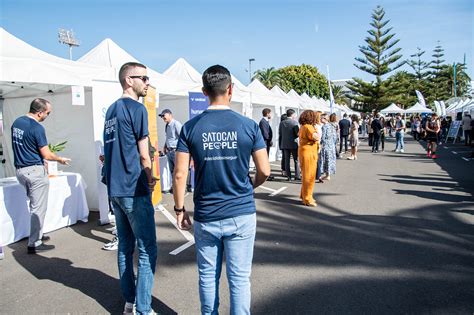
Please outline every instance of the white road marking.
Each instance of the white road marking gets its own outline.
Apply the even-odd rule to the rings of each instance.
[[[286,187],[281,187],[281,188],[277,190],[270,194],[270,196],[275,196],[286,189],[288,188]]]
[[[272,193],[268,195],[270,196],[274,196],[278,194],[288,188],[286,187],[287,186],[283,187],[282,187],[277,190],[263,186],[260,186],[258,187],[263,189],[271,192]]]
[[[444,146],[443,145],[444,149],[448,149],[448,147],[446,146]]]
[[[269,188],[268,188],[264,186],[263,187],[262,185],[257,188],[261,188],[268,191],[274,192],[276,190]]]
[[[163,205],[160,204],[155,207],[155,211],[160,211],[175,227],[188,241],[187,243],[186,243],[169,253],[171,255],[176,255],[193,245],[195,242],[193,235],[189,232],[178,228],[175,218],[169,213]]]
[[[454,151],[450,151],[454,154],[457,155],[458,153]]]
[[[462,157],[463,160],[464,158],[464,160],[469,162],[471,159],[469,158]]]

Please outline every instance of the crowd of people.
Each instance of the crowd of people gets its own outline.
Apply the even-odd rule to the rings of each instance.
[[[177,227],[188,231],[194,224],[194,232],[199,280],[199,292],[202,314],[217,314],[219,306],[219,283],[224,253],[227,261],[226,267],[230,293],[230,313],[235,314],[250,314],[250,278],[256,229],[256,214],[254,190],[268,179],[272,180],[269,161],[270,149],[273,145],[272,115],[270,109],[264,108],[260,124],[230,109],[233,90],[230,72],[224,67],[217,65],[207,68],[202,76],[204,93],[211,103],[203,113],[182,124],[174,119],[170,110],[164,109],[160,115],[166,123],[166,139],[163,151],[167,155],[173,175],[172,189]],[[139,99],[146,96],[149,84],[146,65],[130,62],[123,65],[118,74],[123,93],[107,110],[104,126],[103,182],[106,186],[115,217],[117,238],[112,247],[117,249],[120,286],[125,303],[123,314],[155,314],[151,306],[157,255],[155,213],[151,198],[156,181],[152,173],[147,111]],[[282,151],[281,172],[287,181],[301,181],[300,199],[305,206],[314,207],[318,206],[313,194],[315,182],[323,183],[336,173],[336,160],[345,158],[355,162],[358,158],[359,134],[366,135],[373,154],[385,150],[385,136],[395,133],[396,145],[394,151],[403,153],[406,124],[400,114],[387,120],[377,113],[360,121],[359,116],[344,114],[339,122],[336,115],[309,110],[303,111],[299,117],[293,109],[288,109],[281,119],[278,130],[278,147]],[[25,187],[30,201],[31,229],[26,252],[33,254],[54,249],[54,245],[44,244],[51,239],[42,232],[48,196],[48,176],[43,165],[45,159],[68,165],[70,159],[57,156],[49,150],[44,129],[40,123],[48,117],[53,107],[47,100],[37,98],[31,103],[29,113],[15,120],[12,126],[12,140],[15,165],[19,182]],[[434,113],[428,118],[413,117],[411,127],[416,140],[420,134],[428,141],[428,156],[436,159],[436,148],[444,125]],[[184,204],[190,165],[195,168],[194,194],[194,223],[190,219]],[[467,144],[472,144],[472,119],[466,114],[462,121]],[[135,275],[133,253],[138,248],[138,269]],[[250,157],[254,162],[256,171],[253,177],[249,174]],[[293,159],[293,170],[289,167]]]

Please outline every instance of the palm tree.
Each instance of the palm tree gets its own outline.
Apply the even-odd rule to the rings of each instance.
[[[343,86],[340,85],[336,86],[332,84],[331,84],[334,101],[338,104],[343,104],[350,105],[350,100],[347,96],[345,92],[343,90]]]
[[[466,72],[466,65],[462,63],[456,63],[456,96],[465,96],[469,91],[469,86],[471,80],[469,76]],[[455,97],[454,88],[454,65],[444,65],[440,73],[443,78],[445,78],[449,91],[447,91],[451,97]]]
[[[254,75],[252,79],[256,79],[258,80],[269,89],[273,88],[276,85],[280,85],[282,78],[279,72],[273,67],[269,67],[271,68],[265,69],[257,70]]]

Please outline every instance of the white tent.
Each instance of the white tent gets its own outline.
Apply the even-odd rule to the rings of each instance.
[[[277,132],[281,114],[284,112],[284,107],[288,100],[284,98],[273,93],[258,80],[254,79],[248,86],[250,93],[252,106],[253,110],[253,114],[252,118],[258,122],[262,119],[262,111],[264,108],[268,108],[273,112],[272,118],[270,122],[273,132],[273,140],[274,146],[270,149],[269,156],[270,161],[276,160],[277,150],[278,136]]]
[[[384,114],[397,113],[404,113],[405,111],[401,108],[395,104],[393,102],[392,104],[385,108],[380,111],[380,113]],[[423,108],[425,108],[424,106]]]
[[[98,159],[95,151],[93,122],[91,118],[93,109],[92,98],[92,77],[107,75],[108,69],[98,66],[63,59],[44,52],[24,42],[0,28],[0,88],[3,104],[3,123],[5,127],[2,139],[6,161],[5,166],[5,176],[14,176],[13,157],[11,149],[11,136],[9,127],[16,118],[28,112],[32,98],[41,97],[50,101],[53,107],[53,111],[49,118],[43,123],[50,143],[56,143],[62,141],[68,141],[65,151],[60,154],[72,158],[71,166],[63,169],[68,171],[81,173],[87,185],[86,196],[90,208],[98,208],[98,199],[97,192],[98,177],[96,166]],[[84,92],[84,105],[74,107],[71,86],[79,86]]]
[[[404,111],[405,114],[422,113],[432,113],[432,110],[428,108],[423,106],[419,103],[417,102],[416,104],[409,108]]]
[[[284,106],[282,106],[282,113],[288,109],[290,108],[296,110],[297,112],[300,107],[301,106],[298,100],[296,103],[295,100],[291,98],[277,85],[275,85],[270,91],[275,95],[279,97],[283,100],[284,104]]]

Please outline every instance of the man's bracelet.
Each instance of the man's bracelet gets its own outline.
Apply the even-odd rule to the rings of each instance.
[[[181,208],[179,209],[175,207],[177,206],[174,206],[174,211],[177,213],[185,212],[185,207],[184,206]]]

